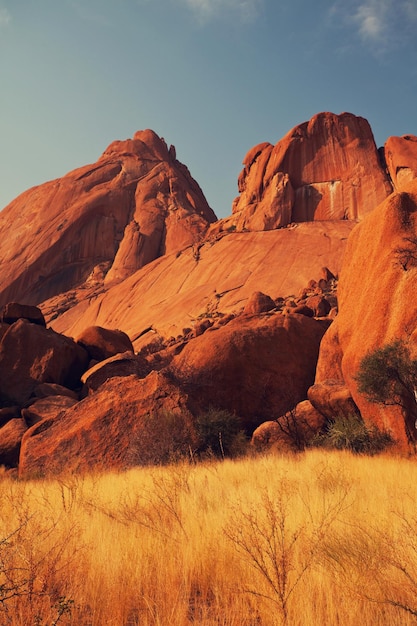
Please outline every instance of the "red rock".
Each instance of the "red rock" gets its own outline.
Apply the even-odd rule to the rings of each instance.
[[[313,438],[323,427],[325,422],[325,418],[320,412],[316,410],[308,400],[301,402],[290,412],[273,421],[268,421],[261,424],[254,432],[251,439],[251,443],[255,449],[261,451],[272,449],[279,451],[291,451],[293,452],[303,450]]]
[[[324,261],[334,274],[339,273],[347,237],[355,224],[349,221],[304,223],[294,228],[262,232],[233,233],[203,244],[200,249],[200,258],[197,263],[190,248],[178,255],[167,255],[155,261],[89,303],[84,300],[65,313],[49,322],[54,329],[71,336],[77,336],[88,326],[99,325],[109,328],[122,328],[130,337],[136,351],[160,336],[164,341],[182,334],[182,329],[199,320],[208,310],[212,314],[236,315],[242,311],[246,303],[255,291],[266,293],[275,301],[288,294],[297,293],[306,285],[312,274],[320,274]]]
[[[144,379],[150,372],[150,367],[147,361],[139,355],[135,356],[131,351],[117,354],[98,363],[89,369],[82,375],[81,380],[84,386],[83,394],[95,391],[107,380],[114,377],[124,377],[134,375]]]
[[[164,425],[164,415],[175,415],[189,425],[188,437],[192,442],[192,423],[191,416],[187,408],[187,397],[163,373],[152,372],[146,379],[139,379],[135,376],[109,379],[99,390],[52,420],[45,420],[28,430],[23,439],[18,473],[22,477],[45,475],[102,470],[110,471],[123,469],[133,464],[141,464],[140,443],[144,438],[151,447],[152,442],[146,429],[146,416],[152,412],[161,419],[161,432]],[[157,432],[153,432],[153,437],[157,439]],[[146,449],[141,451],[146,457]]]
[[[5,425],[0,428],[0,465],[3,465],[7,467],[17,467],[22,438],[27,429],[25,421],[21,418],[15,418],[8,421]]]
[[[86,350],[90,358],[97,361],[101,361],[117,354],[126,352],[127,351],[134,352],[132,344],[127,334],[119,330],[112,330],[98,326],[92,326],[87,328],[76,338],[76,342]]]
[[[175,252],[200,240],[215,216],[207,203],[201,190],[184,165],[177,161],[174,154],[156,134],[149,130],[136,133],[133,140],[112,143],[96,163],[79,168],[58,179],[28,190],[13,201],[0,214],[0,254],[2,261],[0,268],[0,305],[15,300],[27,304],[36,304],[63,292],[84,286],[84,298],[92,297],[107,283],[121,280],[162,254]],[[12,226],[13,238],[9,237]]]
[[[242,312],[247,315],[258,315],[272,310],[276,308],[274,300],[269,296],[256,290],[248,300]]]
[[[303,315],[307,317],[314,317],[314,313],[313,309],[308,306],[304,305],[296,305],[298,306],[292,308],[288,308],[285,312],[287,314],[298,314]]]
[[[414,249],[412,242],[417,239],[417,181],[413,181],[402,191],[391,195],[353,230],[349,239],[338,288],[339,313],[322,342],[317,369],[316,382],[323,382],[327,379],[336,378],[346,384],[365,422],[390,431],[400,446],[407,446],[407,430],[415,435],[414,423],[406,426],[399,407],[378,405],[369,402],[358,391],[355,379],[361,361],[365,355],[398,339],[403,340],[413,349],[414,343],[412,332],[417,326],[417,307],[409,305],[415,301],[415,277],[416,267],[412,261],[407,268],[402,262],[400,250],[408,247]]]
[[[27,401],[38,384],[44,382],[51,382],[70,387],[76,385],[87,364],[87,353],[71,339],[38,325],[32,324],[22,318],[9,327],[0,344],[0,393],[14,403],[22,405]]]
[[[25,319],[31,323],[38,324],[44,327],[46,326],[45,320],[41,310],[35,306],[29,306],[13,302],[4,305],[1,318],[3,323],[12,324],[19,319]]]
[[[25,421],[28,427],[30,427],[39,422],[47,418],[52,419],[64,411],[77,403],[77,400],[68,396],[63,396],[55,395],[36,400],[27,407],[21,410],[21,414]]]
[[[78,401],[78,394],[74,391],[63,386],[55,383],[45,383],[40,384],[36,386],[33,392],[33,396],[40,398],[44,398],[52,396],[66,396]]]
[[[241,418],[244,428],[252,432],[261,422],[282,414],[306,397],[307,390],[314,379],[318,350],[325,328],[316,320],[301,316],[284,317],[278,313],[270,316],[258,317],[240,316],[224,326],[191,340],[173,360],[171,366],[178,380],[185,384],[194,406],[206,408],[210,406],[227,410]]]
[[[331,307],[330,303],[328,301],[324,296],[320,295],[314,295],[307,298],[306,302],[306,306],[313,310],[315,317],[326,317],[330,311]]]
[[[261,144],[249,151],[244,161],[244,168],[239,178],[239,195],[233,206],[233,216],[237,229],[275,228],[294,222],[334,219],[361,219],[382,201],[391,191],[391,185],[381,164],[370,126],[366,120],[348,113],[337,115],[330,113],[319,113],[310,120],[294,128],[274,146],[268,143]],[[268,213],[273,205],[274,220],[269,225],[263,216]],[[219,230],[221,224],[217,224],[212,228]]]
[[[209,319],[205,319],[205,320],[198,321],[194,324],[193,335],[194,336],[196,337],[201,335],[209,328],[213,326],[213,322]],[[183,332],[183,334],[187,334],[185,333]]]
[[[389,137],[384,146],[384,154],[390,176],[396,190],[401,190],[402,187],[412,180],[417,177],[417,137],[413,135],[405,135],[401,137]]]
[[[339,416],[349,417],[360,414],[347,386],[336,380],[326,380],[322,382],[314,384],[308,391],[308,398],[312,406],[321,414],[329,420]]]

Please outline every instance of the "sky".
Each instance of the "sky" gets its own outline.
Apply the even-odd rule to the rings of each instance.
[[[266,141],[275,144],[287,131],[321,111],[350,112],[368,119],[379,147],[390,135],[417,134],[417,0],[0,0],[0,209],[26,189],[61,176],[78,167],[95,162],[112,141],[132,137],[135,131],[150,128],[176,147],[177,158],[188,167],[218,217],[230,216],[232,201],[238,193],[237,180],[246,152],[256,144]]]

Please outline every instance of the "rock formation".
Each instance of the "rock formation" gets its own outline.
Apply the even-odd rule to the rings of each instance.
[[[131,139],[111,144],[98,161],[24,193],[0,213],[0,304],[6,305],[0,318],[0,464],[18,468],[21,476],[103,468],[119,468],[152,461],[152,450],[163,450],[169,433],[176,432],[169,452],[182,445],[192,451],[196,441],[194,427],[200,413],[212,407],[229,412],[237,423],[262,447],[269,443],[286,448],[295,444],[278,425],[287,421],[289,409],[307,438],[337,411],[347,415],[359,409],[365,421],[389,429],[403,446],[414,425],[405,423],[399,409],[372,406],[358,392],[354,377],[363,354],[402,336],[414,350],[417,315],[412,305],[417,267],[417,137],[391,137],[378,153],[367,121],[349,114],[321,113],[292,130],[274,146],[266,142],[251,149],[246,156],[231,217],[217,221],[197,184],[166,143],[151,131],[140,131]],[[346,248],[339,294],[335,291]]]
[[[417,345],[414,331],[417,325],[417,310],[414,304],[417,270],[417,181],[413,181],[407,185],[402,184],[402,191],[394,193],[353,229],[349,239],[338,287],[339,314],[324,337],[321,345],[316,377],[316,382],[323,383],[330,379],[336,379],[347,386],[364,419],[380,428],[388,429],[400,445],[407,445],[407,430],[416,439],[415,424],[405,424],[403,416],[398,406],[382,406],[370,403],[358,391],[355,377],[362,359],[366,354],[397,339],[403,339],[415,353]]]
[[[275,300],[279,297],[297,296],[312,278],[319,281],[324,264],[336,275],[339,273],[344,249],[348,236],[355,224],[351,221],[301,223],[292,228],[260,232],[230,233],[217,239],[207,241],[198,246],[198,254],[192,246],[179,254],[166,255],[141,269],[121,283],[114,286],[90,302],[82,300],[59,317],[53,319],[57,308],[69,306],[65,303],[66,293],[42,305],[46,318],[55,330],[76,337],[88,326],[99,325],[108,328],[119,328],[128,334],[136,350],[160,337],[164,340],[182,335],[185,328],[192,329],[204,319],[217,320],[222,316],[239,314],[254,292],[261,291]]]
[[[167,146],[152,130],[137,132],[132,140],[113,142],[95,164],[79,168],[58,179],[28,190],[13,201],[0,214],[0,305],[16,300],[28,304],[37,304],[59,293],[75,288],[83,288],[85,299],[107,284],[119,281],[159,256],[177,251],[200,240],[210,223],[216,219],[201,190],[188,171],[175,157],[175,150]]]
[[[212,230],[232,228],[239,230],[267,230],[285,226],[290,223],[320,220],[360,219],[375,208],[392,191],[392,187],[379,156],[370,126],[366,120],[348,113],[337,115],[330,113],[320,113],[310,120],[294,128],[274,146],[269,143],[260,144],[249,151],[244,160],[244,168],[239,177],[239,195],[233,204],[233,215],[222,223],[213,225]]]
[[[395,190],[401,190],[402,186],[417,177],[417,136],[413,135],[406,135],[401,137],[390,137],[385,144],[384,151],[384,155],[389,173],[394,186]]]

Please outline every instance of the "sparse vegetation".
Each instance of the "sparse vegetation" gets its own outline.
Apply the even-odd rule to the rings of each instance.
[[[368,353],[362,360],[356,377],[359,392],[363,393],[369,401],[386,405],[395,405],[400,407],[403,413],[409,440],[415,439],[412,435],[417,418],[416,392],[417,388],[417,360],[413,359],[405,342],[400,339]]]
[[[341,415],[328,422],[324,432],[314,437],[311,443],[314,446],[340,450],[348,450],[354,453],[371,455],[380,453],[394,443],[390,434],[385,431],[381,431],[375,426],[367,426],[361,417],[355,414],[347,416]]]
[[[409,626],[416,623],[417,603],[417,527],[415,490],[417,467],[413,461],[385,456],[358,456],[345,451],[311,450],[302,455],[286,456],[265,455],[250,458],[129,470],[125,473],[21,482],[5,474],[0,476],[1,507],[0,512],[0,624],[7,626],[105,626],[151,626],[171,624],[178,626],[262,626],[332,624],[347,626]]]
[[[213,456],[218,458],[235,457],[243,453],[246,449],[247,439],[237,417],[233,416],[229,411],[213,407],[209,407],[206,411],[201,412],[196,418],[195,422],[195,426],[197,434],[197,453],[200,457]]]

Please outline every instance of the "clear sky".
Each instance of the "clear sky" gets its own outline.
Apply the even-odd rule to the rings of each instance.
[[[63,175],[74,168],[96,161],[111,141],[131,137],[138,130],[150,128],[176,147],[178,159],[187,165],[219,218],[230,214],[232,199],[237,195],[237,178],[245,154],[253,145],[265,141],[276,143],[288,130],[321,111],[351,112],[369,119],[378,147],[391,135],[417,134],[417,0],[0,0],[0,209],[25,189]]]

